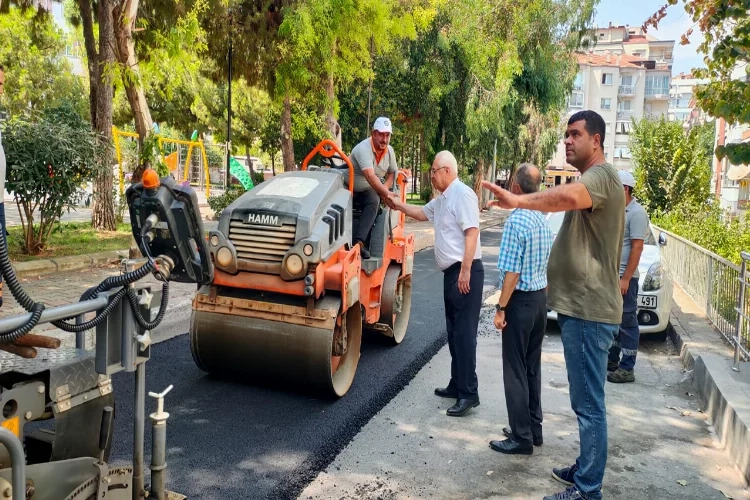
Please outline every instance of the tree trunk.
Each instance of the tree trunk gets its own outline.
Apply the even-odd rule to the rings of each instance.
[[[335,95],[334,76],[332,71],[328,76],[326,84],[326,126],[332,138],[340,149],[342,146],[342,133],[340,125],[334,115]]]
[[[289,96],[288,95],[284,97],[283,108],[281,119],[281,146],[284,171],[294,171],[296,168],[294,158],[294,150],[292,134],[291,105]]]
[[[326,126],[332,138],[340,149],[342,146],[342,135],[341,128],[334,114],[335,104],[335,85],[333,68],[331,68],[328,73],[326,81]],[[332,50],[332,56],[336,54],[336,48],[337,44],[334,38]]]
[[[139,145],[142,151],[144,141],[151,131],[152,121],[149,108],[141,83],[139,69],[135,54],[134,40],[132,34],[136,22],[139,0],[124,0],[119,9],[116,9],[115,37],[117,44],[117,55],[119,63],[128,71],[132,72],[131,78],[124,78],[126,95],[134,117],[136,130],[139,135]],[[132,183],[139,182],[143,172],[150,166],[148,159],[134,168]]]
[[[483,157],[481,157],[478,162],[475,172],[474,181],[474,190],[477,196],[478,200],[479,209],[481,210],[483,208],[482,195],[482,188],[481,183],[484,178],[484,168],[485,162]]]
[[[250,175],[252,180],[254,173],[254,169],[252,160],[250,158],[250,152],[249,145],[247,144],[245,145],[246,155],[246,162],[248,166]]]
[[[424,130],[421,130],[419,134],[419,143],[417,159],[417,163],[420,174],[420,192],[432,184],[431,183],[429,168],[423,168],[423,165],[426,154],[424,136]],[[430,199],[434,198],[437,194],[436,190],[432,188],[432,194]]]
[[[96,128],[97,118],[97,90],[100,85],[99,56],[96,45],[96,41],[94,32],[92,12],[90,0],[78,0],[78,4],[82,21],[82,28],[87,56],[87,61],[89,74],[90,92],[89,100],[90,108],[90,120],[93,128]]]
[[[97,132],[101,135],[107,146],[104,151],[104,167],[97,176],[94,182],[94,197],[92,215],[92,224],[95,229],[115,231],[116,227],[113,193],[114,187],[113,165],[111,152],[112,132],[113,86],[107,72],[102,70],[105,65],[110,65],[115,62],[114,47],[113,9],[112,0],[100,0],[98,7],[99,41],[99,53],[98,58],[94,58],[95,75],[91,75],[92,86],[96,86],[95,103],[91,112],[96,121],[91,123]],[[87,51],[91,45],[87,42]],[[89,63],[90,69],[93,64]]]

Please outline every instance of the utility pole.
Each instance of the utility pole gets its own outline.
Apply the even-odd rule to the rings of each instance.
[[[227,119],[227,144],[226,173],[225,177],[226,183],[226,189],[228,189],[230,184],[230,169],[231,147],[231,140],[232,98],[232,50],[231,11],[229,20],[230,24],[229,36],[228,55],[228,106],[227,110],[228,114]]]

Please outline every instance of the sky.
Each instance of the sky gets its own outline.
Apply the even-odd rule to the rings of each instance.
[[[668,8],[666,17],[661,20],[658,31],[650,27],[647,33],[661,40],[674,40],[675,44],[672,74],[676,75],[682,72],[689,73],[693,67],[704,67],[703,55],[697,52],[697,48],[703,37],[697,29],[690,37],[691,43],[683,46],[679,44],[681,35],[694,25],[690,17],[684,10],[684,4],[681,0],[675,5]],[[601,0],[596,8],[595,23],[600,27],[606,27],[611,21],[613,25],[622,25],[641,26],[645,20],[658,10],[662,5],[666,4],[666,0]]]

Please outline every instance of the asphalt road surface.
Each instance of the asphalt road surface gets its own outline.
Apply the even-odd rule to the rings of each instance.
[[[153,346],[151,359],[146,365],[146,391],[159,392],[172,383],[175,388],[166,396],[165,409],[170,415],[167,425],[167,488],[192,498],[229,500],[266,499],[282,500],[295,498],[336,456],[369,420],[409,383],[416,374],[446,342],[442,289],[443,276],[435,264],[432,248],[415,255],[411,317],[405,341],[395,347],[375,336],[363,339],[360,362],[354,384],[345,397],[335,401],[318,399],[308,394],[212,377],[199,370],[192,361],[187,334]],[[117,411],[111,461],[114,465],[130,463],[132,459],[132,421],[134,374],[120,374],[114,376]],[[485,290],[491,290],[497,281],[496,261],[501,228],[490,228],[481,232],[485,270]],[[154,401],[148,397],[146,409],[146,464],[150,463],[151,429],[148,414],[156,409]]]

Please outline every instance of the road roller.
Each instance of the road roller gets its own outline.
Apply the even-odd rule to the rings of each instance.
[[[251,189],[222,211],[217,230],[209,231],[207,239],[214,270],[212,282],[199,288],[193,300],[189,334],[191,350],[196,366],[209,373],[231,375],[247,381],[284,382],[335,398],[345,395],[351,386],[358,366],[363,335],[385,335],[394,345],[401,343],[406,334],[411,306],[411,280],[415,237],[405,232],[405,215],[382,206],[366,243],[371,258],[362,259],[358,246],[352,246],[352,226],[358,222],[361,211],[353,202],[354,169],[350,160],[333,141],[323,140],[304,159],[300,170],[280,174]],[[392,189],[403,201],[406,195],[406,175],[398,171]]]

